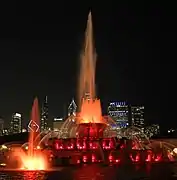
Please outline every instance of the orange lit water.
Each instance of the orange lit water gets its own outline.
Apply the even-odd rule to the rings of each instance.
[[[36,138],[40,132],[39,127],[39,108],[38,101],[37,97],[34,101],[32,108],[31,116],[31,120],[35,126],[32,125],[30,131],[29,130],[29,135],[28,148],[26,148],[27,152],[24,152],[24,150],[16,151],[16,155],[20,157],[20,163],[21,161],[20,169],[23,170],[46,170],[47,168],[47,164],[45,159],[45,155],[39,150],[39,146],[37,149],[37,146],[39,142],[35,141]]]
[[[85,35],[85,42],[83,51],[81,55],[80,69],[79,80],[79,102],[81,101],[84,96],[88,93],[91,99],[94,99],[96,95],[95,90],[95,77],[96,59],[96,54],[95,49],[93,43],[93,37],[92,22],[92,18],[91,13],[90,11],[88,18],[86,30]]]
[[[35,142],[36,137],[37,137],[40,132],[40,130],[35,127],[33,128],[32,126],[32,130],[29,131],[29,137],[28,144],[29,142],[28,150],[28,154],[29,156],[33,156],[34,152],[34,146],[37,146],[38,142]],[[39,99],[35,98],[33,104],[31,114],[31,119],[35,125],[40,126],[40,122],[39,107],[38,100]]]
[[[81,63],[79,79],[79,92],[80,112],[80,116],[79,123],[105,123],[102,118],[102,116],[101,105],[100,100],[95,99],[96,97],[95,79],[96,61],[96,52],[94,46],[93,39],[93,35],[92,18],[91,13],[90,11],[88,18],[86,30],[85,35],[85,45],[82,54],[81,59]]]
[[[87,99],[83,99],[82,102],[81,111],[79,115],[80,115],[79,122],[80,123],[105,123],[102,118],[102,114],[100,100],[95,99],[97,100],[90,99],[90,100]]]

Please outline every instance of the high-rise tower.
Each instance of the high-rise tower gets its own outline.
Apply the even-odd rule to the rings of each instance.
[[[73,98],[68,108],[68,116],[74,115],[75,117],[76,114],[77,106],[74,100],[74,98]]]
[[[0,117],[0,136],[3,135],[4,125],[4,121],[2,117]]]
[[[21,133],[22,127],[22,115],[19,113],[14,113],[12,116],[11,125],[10,130],[12,134]]]
[[[132,123],[132,125],[138,127],[139,128],[143,128],[145,123],[144,120],[145,120],[144,117],[144,106],[132,106],[131,109]]]
[[[48,98],[49,97],[45,96],[41,111],[41,118],[40,127],[41,131],[48,130],[49,126],[48,128],[49,125],[48,120]]]
[[[128,126],[129,124],[129,114],[130,116],[129,108],[128,104],[125,102],[112,102],[110,104],[109,102],[108,111],[109,116],[110,116],[115,120],[118,127],[119,128],[124,128]]]

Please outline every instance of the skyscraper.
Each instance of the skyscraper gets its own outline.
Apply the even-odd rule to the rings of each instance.
[[[131,106],[131,113],[132,125],[135,126],[139,128],[143,128],[144,126],[144,106]]]
[[[73,98],[68,108],[68,116],[74,115],[75,117],[76,114],[77,106],[74,100],[74,98]]]
[[[4,121],[2,117],[0,117],[0,135],[3,135],[4,125]]]
[[[129,107],[126,102],[111,102],[108,107],[108,115],[112,117],[116,122],[118,127],[121,128],[127,127],[129,124]]]
[[[48,130],[49,126],[48,117],[48,100],[47,96],[45,96],[44,101],[42,105],[41,114],[40,129],[41,131]]]
[[[12,134],[21,133],[22,129],[22,115],[19,113],[14,113],[12,116],[11,125],[10,130]]]

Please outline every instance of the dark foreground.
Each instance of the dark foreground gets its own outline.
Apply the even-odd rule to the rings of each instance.
[[[58,179],[67,180],[121,180],[172,180],[177,179],[177,163],[166,163],[162,164],[134,165],[124,166],[120,166],[122,165],[111,167],[112,166],[90,165],[84,165],[81,167],[65,167],[51,170],[47,172],[35,172],[31,171],[31,172],[10,171],[6,171],[4,170],[0,172],[0,180],[60,180]]]

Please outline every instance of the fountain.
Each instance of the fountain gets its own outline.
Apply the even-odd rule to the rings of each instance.
[[[116,123],[108,116],[103,116],[102,113],[100,100],[96,98],[95,78],[96,60],[96,53],[93,44],[92,15],[90,11],[88,18],[85,36],[85,44],[81,56],[81,62],[79,80],[79,93],[78,91],[79,112],[69,117],[65,121],[61,128],[58,132],[48,132],[41,140],[37,146],[48,146],[50,141],[50,140],[54,139],[51,142],[52,147],[56,150],[53,156],[58,158],[67,157],[67,156],[71,157],[78,156],[76,164],[79,162],[99,162],[106,161],[107,158],[110,163],[119,163],[123,156],[126,161],[138,162],[143,161],[147,162],[152,161],[157,162],[161,160],[160,155],[154,155],[152,151],[153,147],[151,142],[149,140],[141,130],[135,127],[130,127],[126,129],[119,130],[115,129]],[[100,158],[97,157],[101,154]]]
[[[78,132],[79,136],[83,136],[89,133],[89,136],[101,136],[101,134],[106,126],[106,122],[102,116],[101,104],[99,99],[96,99],[95,77],[96,63],[96,54],[93,41],[93,35],[92,20],[91,11],[88,16],[87,27],[86,26],[85,39],[85,43],[81,56],[80,76],[79,77],[79,105],[80,113],[78,113],[77,122],[79,125]],[[88,132],[84,132],[84,129],[87,129]]]
[[[88,16],[86,31],[85,36],[85,45],[82,52],[81,57],[81,62],[79,80],[79,86],[78,91],[79,89],[79,94],[78,96],[79,100],[77,101],[81,102],[82,98],[90,99],[94,99],[96,98],[95,87],[95,78],[96,60],[96,53],[93,44],[93,35],[92,24],[92,20],[91,11]],[[98,107],[100,110],[101,113],[101,107]]]
[[[98,162],[109,161],[109,163],[118,163],[121,161],[127,161],[138,162],[143,161],[148,162],[152,161],[157,162],[161,160],[161,156],[158,154],[154,155],[152,151],[154,151],[152,144],[146,136],[141,130],[135,127],[130,127],[126,129],[118,130],[114,128],[116,125],[115,121],[108,116],[103,116],[102,113],[100,100],[96,98],[95,78],[96,62],[96,54],[95,49],[93,45],[93,40],[92,17],[90,11],[88,18],[85,36],[85,42],[83,50],[81,56],[81,62],[79,80],[78,96],[79,112],[69,117],[65,121],[59,131],[56,132],[52,131],[48,132],[39,142],[38,146],[43,147],[51,145],[54,150],[53,157],[60,159],[64,157],[71,157],[68,161],[75,160],[75,164],[82,162],[84,163],[89,162]]]
[[[23,168],[26,170],[45,170],[46,168],[46,163],[44,154],[37,150],[41,148],[38,145],[37,147],[38,142],[37,142],[36,138],[40,132],[39,128],[40,124],[39,109],[38,100],[39,99],[35,98],[32,108],[31,116],[31,120],[28,126],[29,130],[29,135],[28,146],[26,146],[27,150],[26,154],[24,153],[21,155],[22,167]]]
[[[79,91],[78,93],[79,111],[76,115],[72,115],[66,119],[61,128],[57,131],[39,132],[39,117],[38,102],[37,97],[34,101],[32,109],[31,118],[29,125],[29,138],[28,142],[17,148],[11,155],[18,156],[19,164],[19,168],[27,170],[47,170],[49,163],[50,165],[63,164],[69,164],[94,163],[107,162],[113,164],[117,164],[121,162],[131,162],[135,163],[142,162],[158,162],[163,160],[164,154],[168,162],[177,160],[177,151],[176,146],[173,146],[169,143],[154,141],[150,141],[141,130],[135,127],[130,127],[126,129],[117,130],[115,121],[108,116],[103,116],[101,106],[100,99],[96,98],[95,78],[96,60],[96,53],[93,44],[92,15],[90,11],[88,18],[85,36],[85,44],[81,56],[81,64],[79,80]],[[2,147],[7,150],[9,148],[5,145]]]
[[[29,138],[28,142],[22,145],[17,143],[2,145],[8,149],[6,156],[7,158],[8,156],[7,163],[7,167],[10,168],[14,168],[20,170],[45,170],[47,167],[47,163],[45,158],[45,154],[44,154],[40,151],[40,147],[38,146],[38,142],[36,139],[39,133],[39,113],[38,100],[39,99],[35,98],[32,108],[31,116],[31,120],[28,127],[29,129]]]

